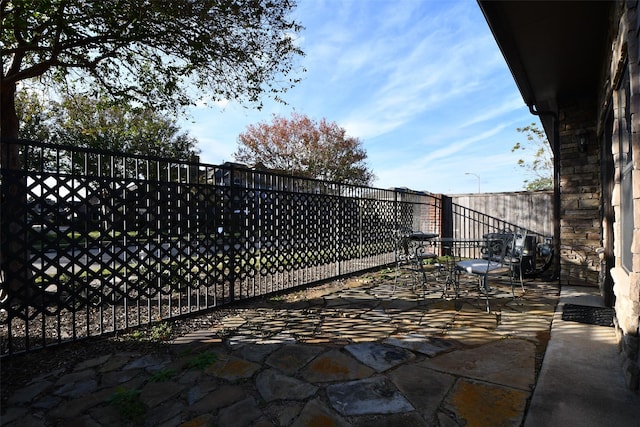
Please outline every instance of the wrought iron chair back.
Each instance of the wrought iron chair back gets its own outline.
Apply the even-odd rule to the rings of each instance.
[[[518,268],[522,289],[524,290],[522,279],[522,270],[521,266],[523,253],[522,246],[526,237],[511,231],[505,231],[503,232],[485,234],[486,243],[481,249],[481,257],[477,259],[462,260],[457,262],[456,267],[459,271],[478,276],[480,284],[481,290],[484,290],[487,312],[490,312],[488,277],[491,275],[509,275],[513,298],[515,295],[513,284],[513,277]]]
[[[437,258],[437,254],[433,253],[428,250],[431,246],[424,242],[437,235],[433,234],[430,235],[418,232],[406,227],[402,227],[395,231],[395,250],[396,272],[394,282],[393,292],[395,292],[401,268],[406,265],[412,271],[414,288],[418,285],[418,277],[422,283],[423,291],[427,281],[427,277],[422,264],[425,259]]]

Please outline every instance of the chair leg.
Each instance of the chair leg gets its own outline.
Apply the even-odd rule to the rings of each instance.
[[[422,260],[419,260],[419,270],[421,274],[422,278],[421,286],[422,288],[422,298],[424,299],[426,295],[426,291],[427,283],[428,280],[424,265]]]
[[[489,276],[485,275],[483,277],[483,283],[485,292],[486,302],[486,310],[488,314],[490,311],[489,295],[488,288],[488,277]]]
[[[397,283],[399,275],[400,267],[400,263],[398,262],[397,261],[395,275],[394,279],[394,283],[392,291],[392,296],[394,295],[397,287]]]
[[[453,292],[453,298],[457,299],[459,295],[459,276],[457,275],[457,271],[454,266],[446,266],[447,271],[445,272],[446,276],[445,279],[445,283],[443,292],[443,296],[448,295],[450,288]]]
[[[437,274],[440,276],[440,282],[444,282],[442,297],[448,297],[450,290],[453,290],[455,299],[458,295],[458,287],[456,274],[455,269],[447,265],[443,266],[439,266]]]
[[[486,305],[486,311],[490,313],[489,293],[488,282],[488,278],[487,274],[482,276],[478,276],[478,292],[480,293],[484,290]]]
[[[521,265],[518,269],[518,274],[522,292],[523,294],[526,292],[524,287],[523,278],[522,268]],[[510,282],[512,293],[512,295],[514,299],[516,298],[515,293],[513,278],[513,276],[516,274],[514,269],[512,271],[510,275]]]
[[[514,286],[513,277],[515,273],[512,268],[510,272],[510,285],[512,293],[512,298],[515,300],[516,297],[515,294]]]

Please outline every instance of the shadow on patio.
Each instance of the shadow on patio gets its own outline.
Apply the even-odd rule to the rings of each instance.
[[[457,300],[442,299],[441,285],[414,289],[412,276],[403,274],[394,292],[394,270],[386,269],[285,294],[243,302],[212,326],[183,335],[158,352],[115,351],[78,363],[73,368],[43,374],[9,397],[2,425],[21,425],[30,420],[51,424],[82,422],[88,425],[118,425],[124,422],[139,425],[460,425],[521,425],[532,393],[549,336],[550,326],[559,295],[558,284],[539,281],[526,282],[527,292],[513,300],[508,282],[491,281],[491,313],[486,313],[484,297],[472,288],[465,288]]]

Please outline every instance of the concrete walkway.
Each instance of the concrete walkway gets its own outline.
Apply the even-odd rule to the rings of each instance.
[[[527,293],[513,301],[509,286],[492,282],[491,313],[486,313],[484,302],[473,288],[457,300],[442,300],[439,285],[415,293],[409,276],[401,278],[406,283],[393,292],[393,273],[381,272],[308,290],[303,299],[296,293],[255,303],[222,320],[213,328],[193,332],[174,341],[162,352],[147,354],[117,352],[79,363],[73,370],[51,372],[34,379],[9,399],[9,408],[2,408],[2,426],[108,426],[131,425],[166,426],[496,426],[637,425],[638,418],[624,418],[639,408],[636,394],[618,389],[605,403],[598,388],[596,395],[578,396],[576,390],[589,389],[585,384],[610,382],[620,371],[618,366],[582,363],[586,344],[594,352],[593,336],[575,338],[562,331],[576,327],[592,334],[590,326],[563,325],[556,310],[559,292],[558,285],[533,281],[527,285]],[[612,353],[613,328],[601,328],[596,344]],[[589,406],[588,423],[571,412],[582,399]],[[592,424],[610,416],[613,402],[620,407],[616,423]],[[536,380],[553,321],[553,331],[537,388]],[[575,354],[566,351],[567,346],[575,349]],[[563,365],[568,357],[570,369]]]
[[[640,426],[640,396],[626,387],[617,350],[616,338],[613,328],[566,321],[562,321],[562,311],[565,304],[572,304],[597,307],[603,307],[602,300],[597,293],[597,289],[571,286],[563,286],[560,301],[554,317],[550,340],[545,356],[541,372],[526,420],[525,427],[558,426],[574,425],[583,427],[618,426]]]

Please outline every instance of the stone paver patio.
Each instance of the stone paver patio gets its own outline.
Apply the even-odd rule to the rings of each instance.
[[[161,354],[112,353],[78,364],[73,371],[43,374],[9,398],[8,408],[3,408],[2,426],[55,425],[244,426],[373,425],[452,426],[520,426],[536,381],[536,374],[544,353],[559,292],[558,284],[529,280],[526,293],[513,300],[508,282],[491,282],[491,313],[486,313],[484,300],[471,285],[455,300],[443,299],[440,285],[413,290],[412,277],[404,274],[394,292],[394,271],[384,270],[278,297],[254,301],[239,308],[234,315],[223,318],[213,329],[194,331],[173,341]]]

